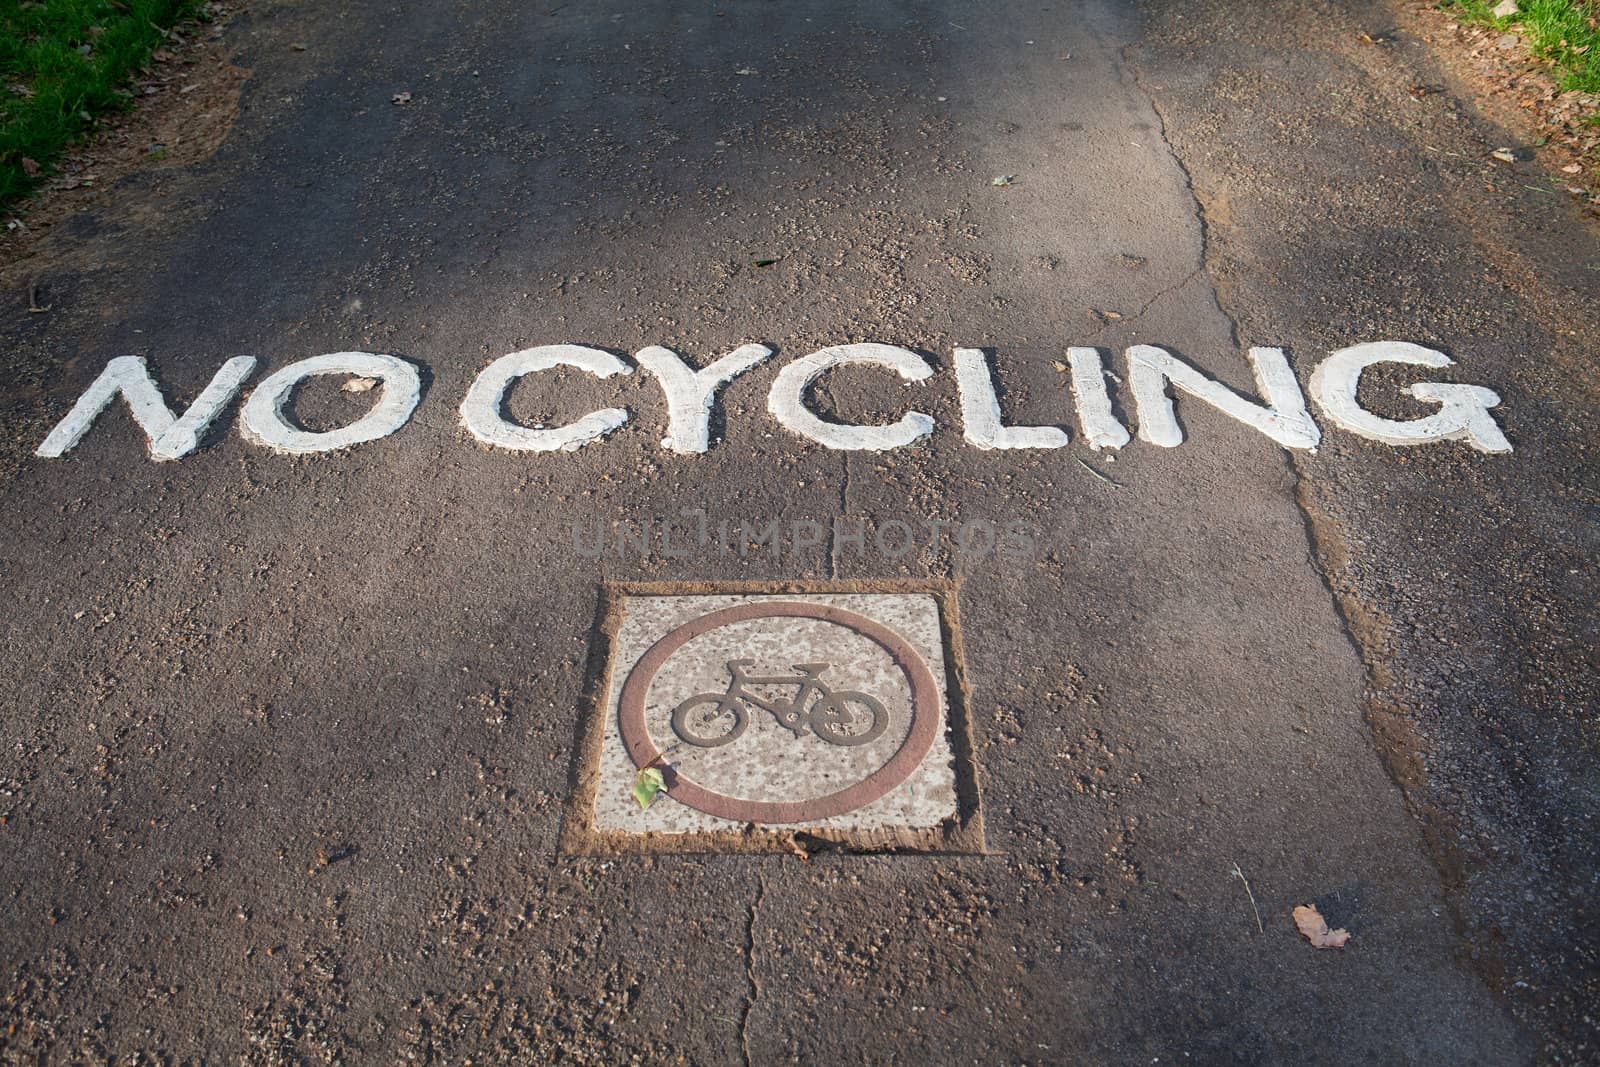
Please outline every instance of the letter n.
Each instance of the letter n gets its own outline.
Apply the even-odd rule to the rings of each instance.
[[[74,448],[118,394],[124,398],[133,417],[147,437],[150,455],[158,461],[176,460],[194,451],[209,424],[235,396],[256,365],[255,357],[239,356],[227,361],[181,417],[172,413],[142,357],[124,356],[114,358],[34,452],[42,458],[57,458]]]
[[[1246,352],[1266,404],[1250,401],[1159,347],[1137,344],[1127,350],[1128,369],[1137,412],[1139,438],[1163,447],[1176,447],[1184,438],[1165,387],[1168,383],[1262,433],[1288,449],[1316,448],[1321,434],[1306,409],[1304,396],[1281,348],[1254,347]]]

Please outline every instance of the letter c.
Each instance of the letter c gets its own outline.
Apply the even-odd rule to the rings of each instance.
[[[460,409],[461,421],[474,438],[489,446],[516,451],[575,450],[621,427],[630,418],[626,408],[610,408],[592,412],[566,426],[542,429],[521,426],[507,420],[502,411],[506,392],[516,380],[528,374],[565,365],[575,367],[603,379],[632,370],[613,354],[594,348],[566,344],[540,346],[509,354],[494,361],[474,380]]]
[[[804,395],[809,386],[828,369],[844,364],[861,364],[883,366],[894,370],[906,381],[921,382],[933,374],[933,369],[918,355],[904,348],[874,343],[860,343],[825,348],[802,357],[784,367],[776,377],[769,394],[768,410],[785,429],[833,449],[882,451],[907,445],[930,434],[935,423],[931,417],[919,412],[909,412],[895,423],[877,426],[846,425],[822,420],[804,405]]]

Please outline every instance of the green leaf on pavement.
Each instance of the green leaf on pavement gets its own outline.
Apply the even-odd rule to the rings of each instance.
[[[648,767],[639,771],[632,788],[632,795],[642,810],[649,808],[664,788],[664,776],[658,768]]]

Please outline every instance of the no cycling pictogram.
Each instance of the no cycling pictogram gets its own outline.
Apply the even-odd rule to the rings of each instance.
[[[704,813],[740,823],[810,823],[851,812],[882,797],[908,779],[927,756],[936,739],[940,721],[940,698],[937,683],[927,663],[906,640],[885,626],[865,616],[833,606],[805,602],[777,601],[735,605],[695,618],[666,634],[647,650],[629,674],[618,698],[618,730],[630,758],[639,769],[655,766],[672,770],[669,798]],[[692,639],[730,624],[769,619],[814,619],[838,626],[879,645],[904,675],[910,694],[911,721],[902,744],[881,766],[853,784],[830,794],[796,801],[752,800],[723,794],[694,781],[671,765],[650,733],[646,720],[646,699],[652,683],[671,657]],[[849,712],[846,700],[861,694],[822,693],[810,713],[814,728],[825,739],[843,717],[863,714],[859,705]],[[736,684],[719,698],[730,707],[747,699]],[[804,696],[795,697],[794,715],[804,714]],[[874,720],[869,728],[875,737],[882,731],[883,720]],[[805,685],[798,677],[789,684]]]
[[[829,744],[853,747],[870,743],[886,731],[890,718],[881,701],[866,692],[831,690],[820,677],[834,666],[826,662],[794,664],[795,675],[763,676],[749,674],[754,659],[737,659],[726,662],[731,679],[725,691],[700,693],[686,699],[674,709],[671,720],[674,733],[686,743],[701,748],[719,747],[739,739],[748,725],[752,707],[769,712],[777,723],[801,739],[809,732]],[[762,697],[760,687],[796,688],[791,697]]]

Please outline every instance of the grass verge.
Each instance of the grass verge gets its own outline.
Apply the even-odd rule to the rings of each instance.
[[[91,127],[96,116],[107,110],[127,106],[133,95],[124,87],[134,72],[143,67],[164,39],[166,27],[199,10],[201,0],[0,0],[0,206],[32,190],[48,173],[59,152]]]
[[[1455,13],[1464,20],[1520,33],[1525,37],[1532,53],[1552,65],[1561,89],[1600,94],[1600,0],[1520,0],[1517,13],[1497,18],[1493,12],[1498,3],[1490,0],[1443,0],[1440,7]],[[1600,123],[1600,112],[1587,117],[1591,123]]]

